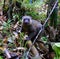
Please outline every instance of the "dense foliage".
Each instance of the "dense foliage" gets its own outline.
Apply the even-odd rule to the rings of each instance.
[[[13,6],[12,9],[12,19],[9,19],[9,16],[7,16],[6,21],[3,20],[2,24],[1,22],[2,26],[1,25],[2,29],[0,32],[0,37],[1,37],[0,40],[0,45],[2,48],[5,42],[5,41],[1,39],[5,39],[11,42],[7,45],[12,48],[9,49],[13,50],[11,49],[16,48],[16,42],[14,42],[15,40],[15,36],[17,36],[16,32],[14,32],[19,30],[19,28],[17,28],[15,29],[14,27],[18,21],[20,23],[16,25],[19,25],[16,27],[19,27],[21,23],[21,19],[23,15],[28,15],[32,17],[34,19],[39,21],[45,21],[47,17],[47,8],[48,10],[47,0],[32,0],[32,2],[29,0],[12,0],[12,6]],[[23,41],[25,34],[26,33],[20,33],[19,35],[18,33],[18,38],[16,38],[19,43],[20,47],[25,47],[26,49],[26,44],[24,44],[24,39]],[[4,2],[4,0],[1,0],[0,5],[0,9],[2,8],[2,11],[4,9],[4,10],[6,14],[6,15],[11,15],[7,12],[11,9],[8,8],[11,7],[11,5],[8,4],[10,3],[5,4],[4,8],[3,9],[2,6],[3,8]],[[59,49],[55,48],[57,47],[53,46],[54,52],[55,50],[56,55],[55,59],[59,59],[59,57],[60,55],[58,57],[58,53],[59,55],[60,53],[59,50],[60,48],[60,47],[58,47]],[[60,25],[60,0],[59,0],[58,7],[58,21],[57,19],[58,23],[57,21],[58,25]],[[48,40],[46,36],[44,36],[40,39],[42,39],[45,44]],[[0,49],[0,54],[3,53]],[[2,59],[1,55],[0,58],[1,59]],[[7,39],[5,37],[6,35]],[[17,4],[17,2],[18,2],[18,3]],[[44,23],[45,22],[43,22],[43,23]],[[59,27],[58,26],[58,28],[59,28]],[[2,35],[3,36],[1,36],[1,35]],[[12,43],[13,43],[13,44],[12,45]],[[59,45],[59,44],[58,43],[58,45]]]

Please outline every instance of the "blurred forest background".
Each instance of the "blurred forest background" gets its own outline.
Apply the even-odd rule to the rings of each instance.
[[[9,49],[13,50],[11,48],[15,48],[16,46],[20,44],[21,48],[24,44],[21,43],[25,41],[22,40],[24,36],[24,33],[19,34],[19,38],[18,35],[15,31],[15,30],[18,31],[19,30],[18,26],[21,26],[18,24],[21,24],[21,20],[23,15],[28,15],[32,17],[32,18],[36,20],[44,23],[45,19],[46,21],[47,16],[48,2],[48,0],[0,0],[0,47],[1,45],[0,49],[3,45],[4,47],[4,43],[5,45],[7,41],[12,42],[10,43],[14,42],[15,42],[15,43],[11,44],[8,44],[9,47],[12,47]],[[60,32],[60,0],[58,2],[58,11],[57,24],[58,29]],[[13,40],[15,40],[15,38],[16,38],[20,39],[18,40],[19,44],[15,44],[17,43]],[[42,37],[44,41],[46,39],[47,41],[46,37]],[[17,27],[17,29],[14,28]],[[3,52],[1,51],[0,51],[1,53]],[[57,55],[59,53],[58,51]],[[54,46],[53,49],[55,48]]]
[[[46,18],[46,16],[48,5],[47,6],[48,2],[47,0],[31,0],[33,1],[27,0],[20,0],[22,1],[18,0],[10,0],[11,4],[15,4],[13,5],[15,6],[11,5],[12,7],[13,9],[13,7],[18,8],[22,9],[24,11],[21,12],[20,10],[20,15],[21,13],[20,18],[24,12],[26,14],[28,15],[31,15],[33,19],[41,20],[45,20]],[[9,3],[10,5],[9,0],[5,0],[5,9],[6,11],[9,7]],[[0,0],[0,9],[1,11],[4,5],[4,0]],[[58,18],[59,19],[60,10],[60,0],[58,6],[59,4],[58,8],[59,8],[58,14]],[[18,7],[18,4],[16,2],[17,1],[20,5]],[[58,23],[60,21],[58,20]],[[11,1],[12,1],[12,2],[11,3]],[[19,10],[20,9],[18,9],[18,10]],[[17,13],[18,15],[18,12]],[[36,17],[35,18],[35,16],[36,16]]]

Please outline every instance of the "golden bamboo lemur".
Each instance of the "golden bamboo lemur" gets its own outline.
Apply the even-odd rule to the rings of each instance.
[[[31,42],[33,42],[35,38],[39,31],[40,29],[41,31],[42,26],[43,25],[39,22],[35,20],[34,20],[29,16],[23,16],[22,19],[22,28],[21,32],[23,32],[27,33],[28,37],[26,37],[26,41],[28,41],[28,44],[27,44],[29,48],[32,44]],[[47,50],[42,43],[38,43],[40,48],[46,52]],[[38,52],[35,47],[31,47],[33,48],[31,49],[34,54],[36,55]],[[38,40],[40,40],[40,37],[38,37]],[[30,41],[30,42],[29,43],[29,41]],[[36,52],[36,53],[35,54],[35,52]]]

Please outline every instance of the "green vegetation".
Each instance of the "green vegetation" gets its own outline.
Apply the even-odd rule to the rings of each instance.
[[[47,17],[47,8],[48,10],[47,4],[47,0],[42,1],[44,0],[37,0],[35,1],[33,0],[31,4],[30,1],[31,0],[12,0],[12,5],[9,5],[9,2],[7,6],[6,4],[3,9],[4,1],[4,0],[1,1],[3,2],[0,2],[0,8],[2,5],[2,9],[5,11],[6,15],[5,13],[4,16],[8,15],[5,22],[4,19],[2,23],[3,28],[0,32],[1,35],[2,33],[2,36],[6,35],[9,40],[10,38],[12,42],[14,42],[15,37],[13,33],[13,31],[17,31],[17,28],[14,28],[14,26],[18,21],[19,23],[17,27],[19,27],[21,23],[21,19],[23,15],[28,15],[32,17],[34,19],[40,21],[45,21]],[[19,42],[20,46],[21,47],[25,47],[26,49],[26,44],[28,43],[24,44],[24,39],[23,41],[25,33],[21,33],[19,34],[18,32],[18,35],[19,37],[15,39],[19,39],[17,41]],[[57,49],[55,45],[53,48],[56,54],[56,57],[53,59],[60,59],[60,53],[59,50],[60,52],[60,47],[57,47]],[[58,17],[57,24],[60,25],[60,0],[59,0],[58,7],[58,16],[57,19]],[[16,47],[15,43],[12,44],[12,43],[9,43],[8,46],[12,48],[10,48],[11,50]],[[9,7],[10,7],[13,6],[12,8],[12,17],[10,20],[9,15],[11,16],[8,12],[9,12]],[[48,40],[46,36],[42,36],[42,39],[45,44]],[[1,40],[0,38],[0,46],[2,47],[4,43],[3,42],[4,36]],[[3,53],[0,49],[0,54]],[[0,58],[1,59],[2,59],[1,55]],[[15,3],[18,2],[17,4]],[[59,30],[58,29],[58,31],[59,31]],[[59,45],[59,44],[58,43],[58,45]]]

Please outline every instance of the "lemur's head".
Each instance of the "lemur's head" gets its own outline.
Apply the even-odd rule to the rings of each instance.
[[[32,18],[29,16],[23,16],[22,19],[22,23],[27,25],[32,23]]]

